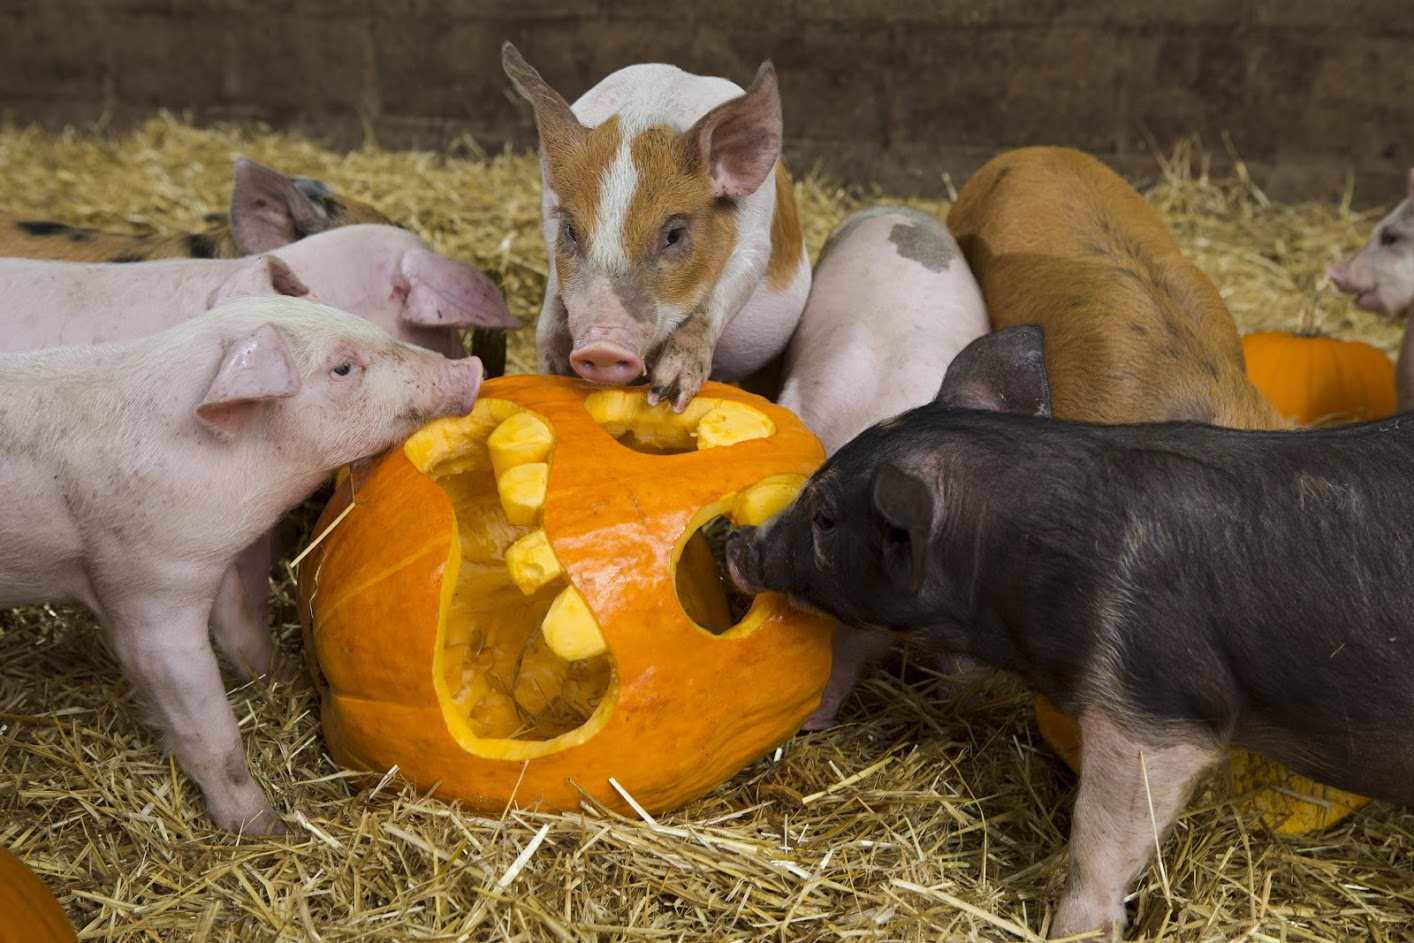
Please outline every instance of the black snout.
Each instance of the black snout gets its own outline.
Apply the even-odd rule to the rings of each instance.
[[[755,538],[757,528],[749,525],[735,529],[729,534],[726,544],[726,557],[728,573],[736,587],[745,593],[754,595],[763,591],[761,573],[761,554],[759,544]]]

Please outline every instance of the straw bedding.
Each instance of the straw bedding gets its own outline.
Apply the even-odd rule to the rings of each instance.
[[[1074,778],[1038,739],[1026,691],[1008,679],[990,678],[945,699],[918,665],[898,664],[868,676],[833,731],[797,736],[705,799],[654,821],[620,818],[589,803],[572,815],[473,815],[420,794],[396,777],[341,773],[323,751],[316,699],[308,683],[242,686],[230,693],[254,769],[295,826],[290,837],[237,841],[212,830],[195,789],[159,751],[89,616],[75,609],[43,607],[0,613],[0,843],[27,860],[56,892],[85,940],[355,941],[550,940],[995,940],[1036,938],[1060,889]],[[157,230],[200,228],[203,214],[225,208],[232,158],[241,153],[286,172],[317,176],[408,224],[441,250],[500,273],[513,312],[533,324],[545,278],[536,159],[524,154],[487,157],[470,139],[447,155],[385,152],[373,146],[345,155],[267,129],[201,130],[165,116],[124,137],[0,129],[0,208],[79,224]],[[1242,812],[1219,776],[1196,797],[1136,890],[1132,937],[1197,941],[1414,939],[1413,813],[1375,804],[1325,834],[1276,837]],[[1380,213],[1353,213],[1344,205],[1272,205],[1242,176],[1213,180],[1196,141],[1159,157],[1145,191],[1185,248],[1220,286],[1243,330],[1311,326],[1394,350],[1401,326],[1354,310],[1324,280],[1323,267],[1359,245]],[[844,213],[884,197],[807,175],[797,186],[812,254]],[[282,649],[296,656],[300,645],[287,578],[276,611]],[[531,329],[510,341],[510,372],[534,369]],[[908,201],[940,214],[947,204]]]

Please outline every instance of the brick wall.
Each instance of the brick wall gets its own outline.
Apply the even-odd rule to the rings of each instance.
[[[773,57],[780,73],[790,162],[897,192],[939,193],[945,172],[958,181],[999,149],[1034,143],[1065,143],[1094,152],[1136,178],[1153,171],[1149,141],[1166,151],[1176,138],[1197,131],[1218,154],[1225,130],[1262,185],[1278,198],[1333,198],[1353,172],[1358,203],[1387,202],[1402,192],[1404,170],[1414,162],[1414,6],[1410,0],[936,0],[719,0],[693,3],[629,0],[0,0],[0,118],[49,126],[103,122],[121,128],[161,108],[190,111],[198,121],[256,120],[313,133],[339,146],[355,146],[370,133],[384,146],[442,148],[469,133],[486,150],[534,143],[530,112],[512,95],[499,67],[499,44],[508,37],[570,100],[613,69],[635,61],[665,61],[747,82],[762,58]]]

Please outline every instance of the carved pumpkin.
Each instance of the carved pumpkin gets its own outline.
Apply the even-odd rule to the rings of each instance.
[[[77,943],[77,934],[59,902],[38,876],[21,859],[4,849],[0,849],[0,943]]]
[[[758,523],[789,502],[824,456],[820,444],[790,412],[732,387],[710,382],[682,415],[647,406],[643,390],[601,389],[572,378],[517,376],[487,381],[470,416],[436,421],[354,479],[342,480],[315,533],[346,510],[352,480],[355,504],[299,567],[299,605],[331,754],[344,766],[379,771],[396,765],[409,781],[477,809],[497,812],[507,805],[573,810],[586,795],[620,811],[629,808],[610,777],[648,811],[670,809],[703,795],[796,731],[818,702],[830,668],[830,630],[825,619],[796,611],[779,593],[738,600],[735,614],[703,525]]]
[[[1312,334],[1261,332],[1244,336],[1243,345],[1249,377],[1285,417],[1300,425],[1335,424],[1371,420],[1392,414],[1396,407],[1394,363],[1381,351],[1365,342],[1340,340]]]

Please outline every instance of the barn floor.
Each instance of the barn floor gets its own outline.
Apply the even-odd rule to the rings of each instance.
[[[1061,887],[1074,778],[1036,734],[1028,694],[1006,678],[981,681],[950,701],[933,696],[933,679],[913,665],[878,671],[859,688],[835,730],[794,737],[705,799],[651,821],[620,817],[591,804],[573,814],[470,814],[419,793],[395,777],[341,773],[325,753],[310,683],[246,685],[230,692],[253,766],[294,828],[289,837],[236,841],[212,830],[194,788],[159,751],[90,618],[75,609],[40,607],[0,613],[0,844],[26,860],[56,892],[84,940],[147,941],[760,940],[996,940],[1037,938]],[[346,155],[264,129],[202,130],[164,116],[125,136],[0,129],[0,209],[84,225],[152,230],[198,228],[229,196],[231,161],[241,153],[288,173],[313,175],[384,210],[446,251],[500,274],[514,313],[532,325],[545,279],[536,160],[531,155],[487,156],[469,139],[452,156],[363,149]],[[1191,803],[1131,899],[1132,938],[1196,941],[1408,940],[1414,937],[1414,891],[1409,868],[1414,814],[1375,803],[1324,833],[1289,838],[1267,830],[1218,777]],[[1322,269],[1360,244],[1380,213],[1355,214],[1337,205],[1275,205],[1241,179],[1210,180],[1200,145],[1187,141],[1159,159],[1143,189],[1189,253],[1217,282],[1243,331],[1315,327],[1394,351],[1403,326],[1356,311],[1325,280]],[[807,176],[797,185],[812,255],[842,215],[887,195]],[[300,640],[287,579],[277,611],[282,648],[297,656]],[[510,371],[533,368],[532,330],[511,340]],[[946,205],[909,201],[942,214]]]

